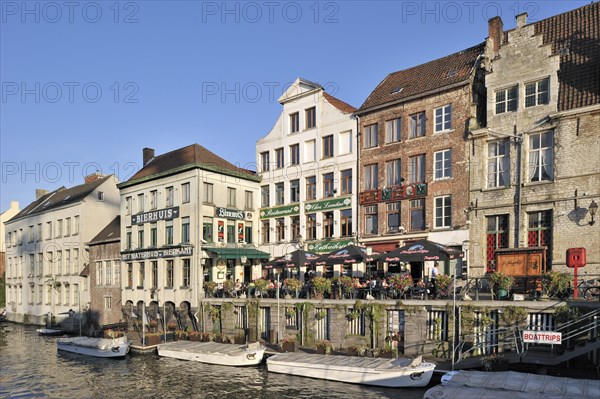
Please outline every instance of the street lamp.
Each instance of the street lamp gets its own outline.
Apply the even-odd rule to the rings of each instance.
[[[595,224],[594,217],[596,214],[598,207],[597,202],[596,204],[594,200],[592,200],[591,204],[590,204],[588,209],[591,217],[591,222],[590,220],[589,225],[593,225]]]

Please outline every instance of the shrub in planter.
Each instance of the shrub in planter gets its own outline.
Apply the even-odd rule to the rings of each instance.
[[[315,296],[319,296],[322,298],[325,293],[331,293],[332,289],[331,282],[330,280],[326,278],[321,276],[317,276],[312,279]]]
[[[280,347],[283,352],[294,352],[295,350],[295,346],[296,338],[294,337],[287,337],[283,339],[282,339],[279,344]]]
[[[316,353],[319,354],[325,354],[330,355],[333,351],[333,347],[332,345],[329,341],[323,340],[316,343]]]

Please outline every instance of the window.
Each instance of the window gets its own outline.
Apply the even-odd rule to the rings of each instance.
[[[526,108],[549,103],[549,77],[541,80],[534,82],[529,83],[525,85],[525,106]]]
[[[371,205],[365,207],[365,234],[378,234],[378,209],[377,205]]]
[[[182,191],[182,203],[189,203],[190,201],[190,185],[189,183],[185,183],[181,185]]]
[[[434,153],[434,180],[446,179],[452,177],[452,149],[448,149],[440,151]]]
[[[279,148],[275,150],[276,160],[276,168],[279,169],[284,168],[285,165],[284,160],[284,150],[283,148]]]
[[[145,273],[145,266],[144,262],[140,262],[139,265],[139,270],[138,268],[139,273],[138,288],[142,288],[144,287]]]
[[[388,232],[397,232],[401,224],[400,223],[401,218],[400,217],[400,211],[401,209],[400,202],[387,203],[387,226]]]
[[[452,220],[451,215],[452,208],[451,203],[451,194],[446,196],[436,197],[434,200],[434,210],[435,214],[434,221],[435,228],[446,228],[451,227]]]
[[[189,243],[190,241],[190,219],[189,217],[185,217],[183,218],[182,219],[182,223],[181,242],[184,243]]]
[[[410,183],[419,183],[425,181],[425,154],[414,156],[409,158],[409,163],[410,161],[409,168],[410,166],[409,175]]]
[[[425,136],[425,112],[419,112],[421,113],[414,114],[410,116],[410,129],[409,136],[410,138],[423,137]]]
[[[276,191],[276,205],[280,205],[284,204],[284,183],[282,182],[280,183],[276,183],[275,187]]]
[[[298,216],[293,216],[289,219],[291,219],[291,241],[297,241],[299,240],[300,232],[300,217]]]
[[[56,238],[62,237],[63,233],[63,221],[64,220],[61,219],[57,220],[56,229]]]
[[[130,227],[126,227],[126,248],[127,250],[131,250],[132,248],[132,228]]]
[[[340,211],[341,225],[341,229],[340,233],[341,237],[347,237],[352,236],[352,209],[345,209]]]
[[[185,289],[186,288],[190,286],[191,277],[190,270],[191,272],[190,265],[190,259],[183,259],[182,262],[182,285]]]
[[[171,219],[170,221],[166,221],[165,234],[165,245],[172,245],[173,243],[173,222]]]
[[[73,235],[75,235],[79,234],[79,216],[77,215],[78,216],[74,216],[73,223]]]
[[[166,263],[166,288],[173,288],[174,280],[174,271],[173,260],[167,260]]]
[[[543,211],[528,213],[528,229],[527,233],[528,247],[534,247],[545,246],[547,247],[546,256],[546,265],[550,265],[552,250],[552,210],[545,210]]]
[[[410,230],[425,230],[425,199],[419,199],[417,200],[410,200]]]
[[[205,203],[212,204],[213,202],[213,185],[212,183],[208,183],[204,182],[203,185],[204,192],[203,195],[203,202]]]
[[[495,100],[496,104],[495,108],[496,114],[500,114],[508,112],[513,112],[517,110],[518,85],[508,88],[495,91]]]
[[[104,298],[105,302],[104,307],[105,305],[105,309],[109,310],[112,309],[112,297],[110,296],[105,296]]]
[[[266,221],[262,221],[262,243],[269,243],[270,241],[270,224],[269,220],[264,220]]]
[[[290,157],[291,165],[297,165],[301,162],[300,161],[299,144],[293,144],[295,145],[290,145]]]
[[[309,200],[316,199],[316,176],[311,176],[306,178],[306,200]]]
[[[96,264],[96,285],[100,286],[103,285],[104,285],[104,280],[103,265],[102,261],[97,261]]]
[[[401,177],[401,162],[398,158],[398,160],[394,160],[386,162],[386,186],[394,186],[402,184]]]
[[[152,284],[151,288],[156,289],[158,286],[158,262],[156,261],[151,261],[151,273],[152,273],[151,277],[152,279],[151,284]]]
[[[306,217],[306,237],[308,240],[312,240],[316,239],[316,214],[312,213],[314,214],[307,214]]]
[[[392,143],[401,141],[401,118],[397,118],[392,120],[386,121],[386,143]]]
[[[132,211],[132,197],[129,196],[125,198],[125,213],[126,215],[130,215]]]
[[[290,181],[290,202],[292,203],[299,202],[300,200],[300,181],[301,180],[298,179]]]
[[[28,227],[28,242],[32,243],[33,241],[34,243],[34,225],[32,225]]]
[[[144,194],[138,194],[137,199],[137,212],[139,213],[144,212]]]
[[[128,263],[127,266],[127,288],[132,288],[133,286],[133,265],[132,263]]]
[[[495,253],[496,249],[504,248],[508,248],[509,242],[508,219],[508,215],[486,216],[486,251],[487,271],[492,273],[495,269]]]
[[[435,109],[435,127],[434,132],[440,132],[447,131],[452,129],[452,105],[451,104]]]
[[[349,169],[341,171],[341,194],[351,194],[352,192],[352,169]]]
[[[334,231],[334,227],[333,212],[324,212],[323,215],[323,238],[329,238],[333,237]]]
[[[108,285],[113,285],[112,274],[112,270],[111,261],[106,261],[105,264],[105,284]]]
[[[333,143],[334,145],[333,135],[330,135],[322,138],[323,154],[323,158],[329,158],[334,156],[334,150]]]
[[[368,165],[364,167],[364,178],[365,190],[374,190],[378,188],[378,164],[371,164],[373,165]]]
[[[346,131],[348,132],[344,132],[340,133],[339,138],[339,154],[341,155],[348,154],[352,153],[352,132],[350,131]]]
[[[316,142],[315,140],[305,141],[304,161],[306,162],[315,161],[316,159]]]
[[[262,171],[265,172],[270,170],[270,162],[269,157],[269,153],[268,151],[260,154],[261,156],[261,161]]]
[[[251,191],[245,191],[245,209],[248,210],[253,210],[253,192]]]
[[[204,241],[209,242],[213,242],[213,219],[208,217],[204,217],[203,222],[203,232],[202,237]]]
[[[37,229],[36,236],[37,241],[41,241],[43,239],[42,234],[42,223],[38,223],[37,225]],[[71,224],[70,222],[70,218],[68,218],[69,222],[68,227],[69,225],[69,234],[70,232],[70,228]],[[10,236],[10,233],[9,234]],[[10,240],[9,241],[10,243]]]
[[[529,138],[529,168],[530,180],[531,182],[542,181],[548,181],[553,179],[553,131],[548,131],[543,133],[531,134]]]
[[[276,220],[275,218],[276,232],[276,238],[277,242],[281,242],[285,240],[285,223],[284,218],[277,218]]]
[[[227,205],[235,207],[236,205],[236,189],[234,188],[228,187],[227,190]]]
[[[323,196],[326,197],[330,197],[334,196],[335,191],[334,184],[334,174],[332,173],[327,173],[323,175]]]
[[[65,219],[64,234],[66,236],[70,236],[71,234],[71,218],[69,217]],[[41,226],[40,224],[39,226]]]
[[[174,195],[173,187],[172,186],[170,187],[166,187],[165,191],[166,197],[166,206],[168,207],[172,207],[174,204],[174,199],[173,195]]]
[[[290,114],[290,132],[293,133],[298,132],[299,130],[299,114],[297,111],[296,113]]]
[[[158,194],[157,190],[154,190],[150,192],[150,209],[157,209],[158,205]]]
[[[46,223],[47,229],[47,235],[46,239],[51,239],[53,236],[53,226],[51,221],[50,221]],[[15,242],[13,242],[13,245],[15,245]],[[15,233],[15,237],[16,239],[16,235]]]
[[[100,201],[104,201],[104,192],[100,191],[98,191],[97,196],[98,200]]]
[[[138,248],[143,248],[144,246],[144,231],[143,226],[140,226],[138,232]]]
[[[314,128],[316,125],[316,107],[312,107],[310,108],[305,110],[305,119],[306,129]]]
[[[377,124],[373,124],[371,125],[365,126],[364,131],[364,148],[370,148],[378,146],[378,126]]]
[[[268,185],[266,186],[262,186],[261,189],[261,207],[266,207],[270,206],[269,190],[269,186]]]
[[[227,243],[233,244],[236,243],[236,235],[235,222],[233,221],[227,221]]]
[[[488,188],[501,187],[507,187],[509,182],[509,143],[508,139],[490,142],[488,143],[487,186]]]
[[[157,247],[157,225],[156,223],[152,223],[150,226],[150,246],[153,247]]]

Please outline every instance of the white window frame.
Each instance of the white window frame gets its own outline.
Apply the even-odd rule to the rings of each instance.
[[[373,164],[369,165],[364,165],[364,190],[374,190],[378,189],[378,164]]]
[[[550,100],[550,81],[549,77],[548,77],[534,81],[525,83],[523,88],[524,92],[524,104],[525,108],[535,107],[536,106],[549,104]],[[540,84],[546,82],[547,87],[545,91],[540,91]],[[532,93],[528,94],[527,93],[529,87],[531,87],[535,90]],[[533,103],[528,104],[528,99],[532,99]],[[545,101],[543,101],[543,97],[545,94]]]
[[[401,184],[401,162],[400,158],[395,160],[391,160],[386,162],[386,186],[395,186]]]
[[[495,93],[495,105],[494,109],[496,114],[500,114],[514,112],[518,111],[518,85],[513,85],[513,86],[496,90]],[[503,99],[499,100],[499,95],[503,95]],[[498,110],[500,106],[501,110]]]
[[[378,146],[378,124],[376,123],[374,124],[366,125],[364,128],[364,148],[373,148]]]
[[[448,179],[452,178],[452,148],[434,152],[433,180],[441,180]],[[439,176],[437,175],[439,171]]]
[[[509,139],[503,139],[487,142],[487,188],[491,188],[508,187],[510,175],[510,154]]]
[[[391,120],[386,121],[386,144],[401,142],[401,118],[396,118]]]
[[[529,150],[528,154],[529,168],[529,182],[548,181],[552,181],[554,178],[553,161],[554,163],[554,146],[553,131],[545,131],[538,133],[533,133],[529,135]],[[550,135],[551,146],[542,147],[544,135]],[[539,146],[538,148],[533,148],[533,141],[536,136],[538,136]],[[544,178],[544,172],[548,174],[548,178]]]
[[[443,196],[434,197],[434,228],[450,228],[452,225],[452,195],[445,195]]]
[[[435,120],[434,127],[434,133],[438,133],[445,132],[452,130],[452,104],[448,104],[441,107],[434,109],[434,116]]]

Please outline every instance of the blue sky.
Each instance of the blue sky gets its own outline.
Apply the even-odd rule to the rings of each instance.
[[[35,188],[51,189],[83,183],[83,176],[97,170],[105,174],[115,173],[122,182],[141,167],[142,147],[152,147],[158,155],[196,142],[235,164],[254,169],[256,140],[269,132],[282,109],[276,98],[299,76],[322,84],[333,95],[358,108],[385,75],[458,51],[486,40],[488,19],[500,14],[506,30],[515,27],[514,15],[528,11],[530,23],[588,4],[589,1],[253,1],[20,1],[0,1],[0,161],[1,165],[0,212],[8,208],[10,200],[18,200],[22,208],[34,199]]]

